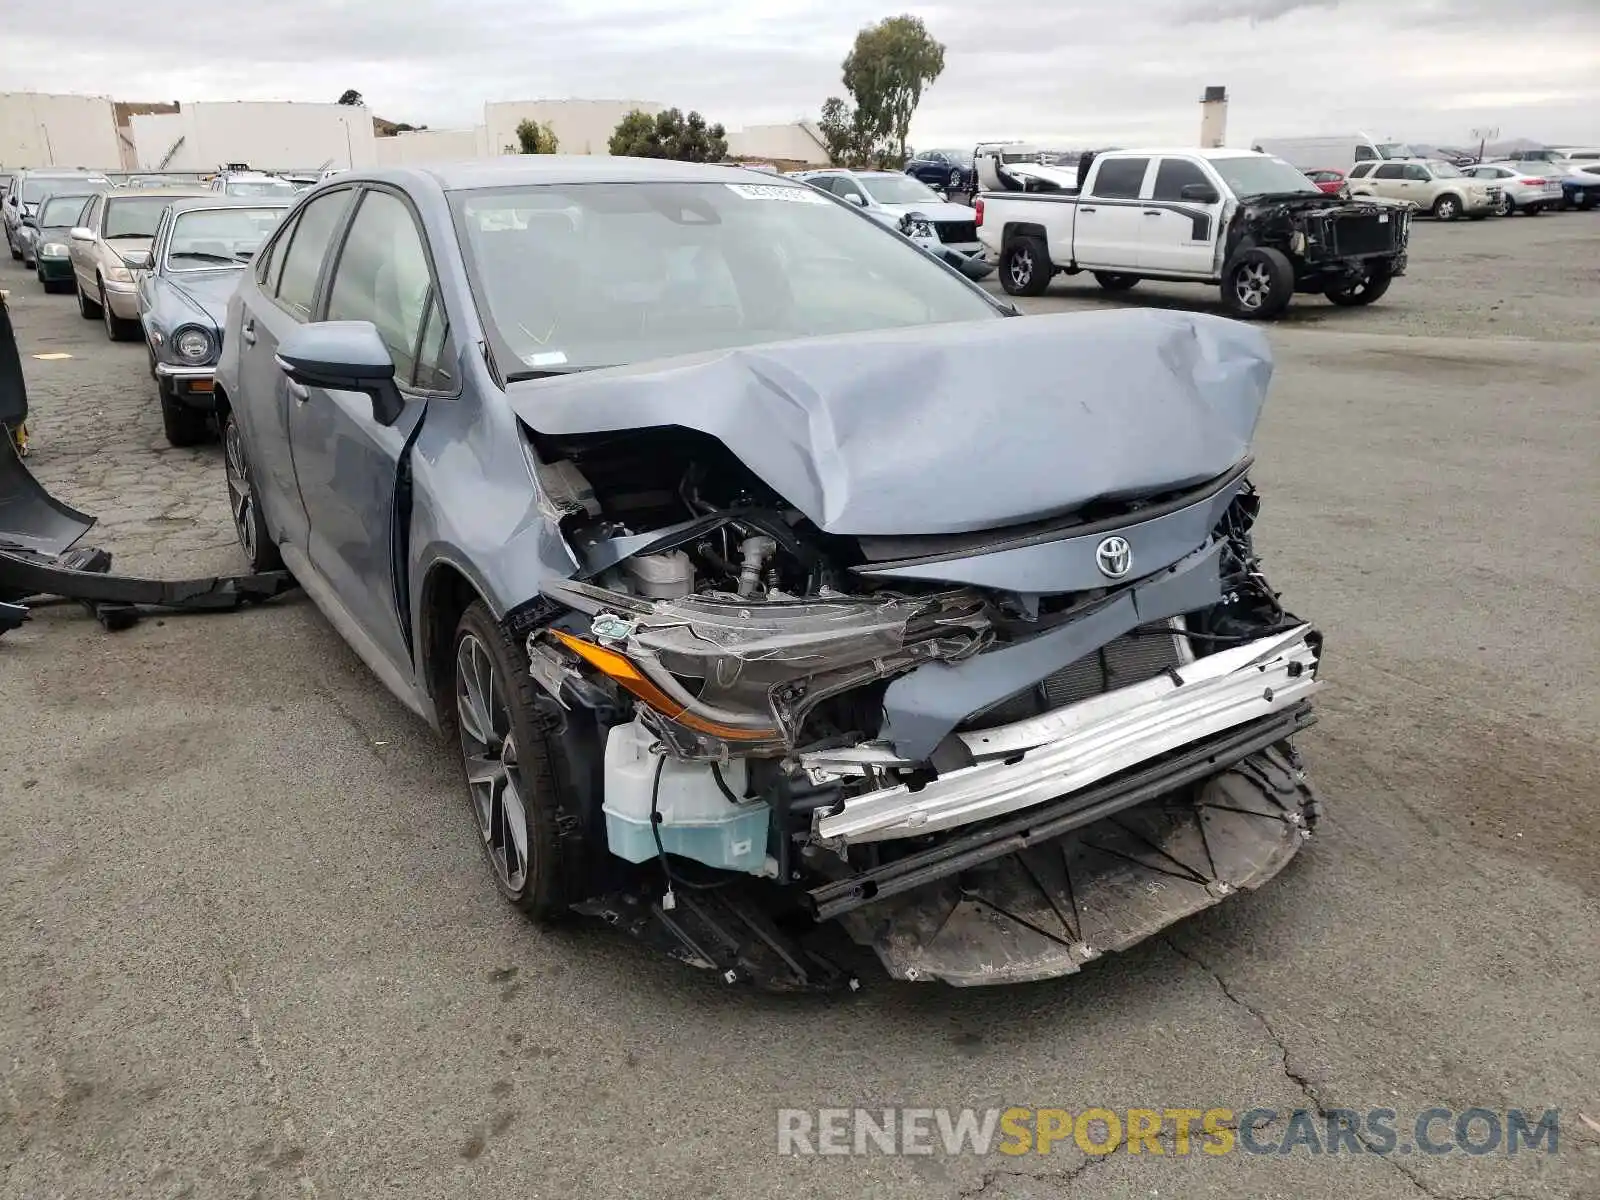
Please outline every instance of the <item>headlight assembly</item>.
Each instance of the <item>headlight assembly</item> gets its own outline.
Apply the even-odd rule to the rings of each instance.
[[[177,356],[187,363],[200,366],[210,360],[215,350],[215,339],[206,331],[198,327],[188,326],[178,331],[172,338],[171,345]]]
[[[104,276],[107,281],[121,283],[132,283],[132,273],[126,266],[113,266],[104,269]]]

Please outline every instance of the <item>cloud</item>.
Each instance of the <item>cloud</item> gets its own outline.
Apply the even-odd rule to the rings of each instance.
[[[443,128],[478,123],[484,101],[566,97],[631,98],[696,109],[732,127],[813,116],[828,95],[841,93],[840,64],[858,28],[900,8],[920,15],[947,48],[945,74],[925,92],[911,135],[922,145],[1020,137],[1085,145],[1192,142],[1199,132],[1199,95],[1207,84],[1229,86],[1231,142],[1281,134],[1355,131],[1450,144],[1476,124],[1550,141],[1591,139],[1600,100],[1600,2],[1589,0],[1286,0],[1153,0],[1113,6],[1098,0],[1007,0],[1003,19],[971,0],[903,0],[886,11],[881,0],[768,0],[744,7],[719,0],[610,0],[604,9],[585,0],[473,0],[272,0],[142,0],[136,5],[109,5],[103,0],[56,0],[8,6],[0,42],[0,75],[8,89],[108,93],[126,100],[275,99],[330,101],[352,86],[384,117]],[[1502,66],[1529,63],[1530,76],[1508,86]]]
[[[1334,9],[1339,7],[1341,0],[1193,0],[1184,4],[1179,14],[1179,22],[1191,24],[1224,22],[1242,19],[1247,20],[1253,25],[1276,20],[1298,10],[1319,8]]]

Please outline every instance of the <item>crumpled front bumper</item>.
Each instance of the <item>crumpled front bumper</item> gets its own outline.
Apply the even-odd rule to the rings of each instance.
[[[1005,815],[1063,796],[1182,746],[1300,704],[1321,686],[1316,676],[1321,637],[1307,624],[1293,630],[1220,651],[1164,675],[1009,725],[959,735],[975,762],[941,774],[918,788],[903,784],[849,797],[834,809],[817,811],[812,832],[824,844],[845,845],[921,836]],[[866,769],[829,750],[800,757],[814,780],[864,773]]]

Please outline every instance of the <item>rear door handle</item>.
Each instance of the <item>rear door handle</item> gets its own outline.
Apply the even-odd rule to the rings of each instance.
[[[1149,216],[1161,216],[1161,210],[1144,210],[1144,215]]]
[[[304,405],[309,399],[309,390],[303,385],[291,379],[287,383],[288,394],[297,404]]]
[[[1097,209],[1090,207],[1079,208],[1079,212],[1085,214],[1090,214],[1095,213]]]
[[[253,318],[246,320],[243,324],[241,330],[241,337],[244,342],[252,345],[256,343],[255,324]]]

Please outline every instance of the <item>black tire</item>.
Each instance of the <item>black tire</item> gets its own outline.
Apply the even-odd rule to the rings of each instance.
[[[108,339],[115,342],[132,340],[141,332],[138,321],[119,317],[114,312],[110,305],[102,281],[99,291],[99,308]]]
[[[233,412],[229,408],[222,422],[225,482],[228,500],[237,538],[252,572],[259,573],[283,568],[283,562],[276,543],[272,538],[261,515],[254,479],[241,429]],[[237,484],[241,482],[245,485],[242,494]]]
[[[169,444],[175,447],[188,447],[208,441],[211,435],[210,415],[207,411],[185,405],[168,383],[157,379],[157,386],[164,432]]]
[[[572,806],[558,730],[559,717],[543,704],[530,676],[526,652],[481,601],[473,601],[462,615],[453,637],[449,675],[452,691],[441,706],[441,723],[461,760],[474,827],[498,892],[532,918],[546,924],[570,915],[570,905],[584,896],[585,823]],[[493,668],[489,679],[478,683],[489,688],[499,712],[491,712],[487,742],[478,737],[476,717],[463,724],[469,638]],[[473,783],[468,773],[469,754],[482,764],[497,754],[506,781],[496,804],[493,781]],[[521,804],[520,828],[526,850],[520,875],[506,868],[508,846],[515,856],[523,852],[516,844],[514,805],[507,802],[513,786]],[[487,801],[487,823],[480,805]]]
[[[1463,212],[1463,203],[1459,197],[1451,193],[1447,193],[1438,197],[1431,208],[1432,216],[1439,221],[1446,222],[1454,221],[1460,218]]]
[[[99,304],[85,296],[82,290],[81,283],[77,282],[75,276],[74,283],[80,316],[86,320],[101,320],[101,310]]]
[[[1392,277],[1388,275],[1377,275],[1354,285],[1327,289],[1325,295],[1333,304],[1343,307],[1365,306],[1374,303],[1386,293],[1392,281]]]
[[[1095,271],[1092,275],[1101,288],[1110,292],[1122,292],[1132,289],[1141,281],[1138,277],[1129,275],[1109,272]]]
[[[1241,319],[1269,319],[1279,315],[1289,306],[1295,287],[1294,269],[1289,259],[1279,251],[1266,247],[1251,247],[1237,253],[1225,269],[1221,293],[1223,304],[1232,315]]]
[[[1503,193],[1501,201],[1496,210],[1496,215],[1503,217],[1511,217],[1516,213],[1517,209],[1516,203],[1509,193]]]
[[[1535,217],[1541,215],[1544,211],[1544,205],[1532,205],[1522,210],[1526,216]]]
[[[1595,197],[1591,194],[1586,192],[1576,201],[1576,206],[1579,211],[1588,211],[1594,207],[1596,202]]]
[[[1054,273],[1045,240],[1034,236],[1015,237],[1007,242],[1001,256],[1000,273],[1002,286],[1008,294],[1020,296],[1040,296],[1046,291]]]

